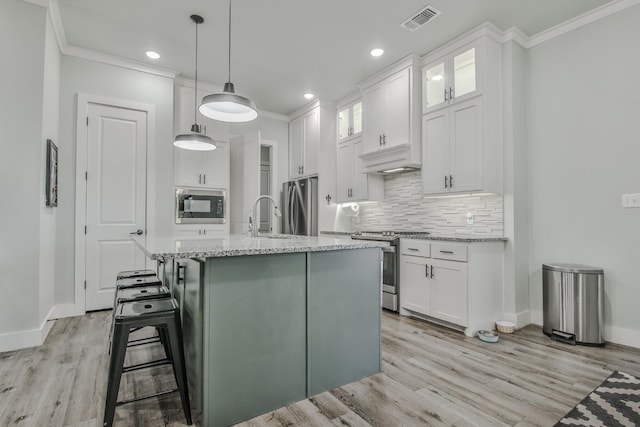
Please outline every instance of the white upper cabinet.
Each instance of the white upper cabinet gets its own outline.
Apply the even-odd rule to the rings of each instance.
[[[210,151],[195,151],[182,149],[174,147],[174,185],[182,187],[194,187],[224,189],[229,189],[229,149],[228,142],[216,141],[217,149]]]
[[[478,61],[484,53],[482,41],[476,41],[440,58],[426,64],[423,68],[422,76],[423,92],[423,113],[448,105],[455,102],[459,102],[481,93],[481,75]]]
[[[215,140],[218,149],[204,152],[174,148],[174,186],[189,187],[229,189],[229,149],[228,145],[229,133],[229,124],[205,118],[197,112],[195,119],[201,127],[201,132]],[[174,134],[189,133],[193,124],[194,124],[194,88],[176,85],[175,89]],[[197,105],[206,93],[203,89],[198,91]]]
[[[422,125],[423,135],[423,162],[422,177],[423,193],[431,195],[464,192],[475,192],[483,190],[482,127],[482,98],[476,98],[463,103],[457,103],[449,108],[436,111],[424,116]],[[497,173],[501,172],[498,167]]]
[[[420,90],[419,57],[410,55],[382,72],[362,82],[358,85],[362,92],[363,138],[363,170],[367,173],[376,173],[403,167],[420,168]]]
[[[363,145],[361,137],[352,140],[338,144],[337,151],[337,175],[336,179],[337,187],[337,202],[341,203],[365,201],[383,201],[384,182],[382,175],[368,175],[363,172],[362,161],[359,156],[362,154]]]
[[[337,124],[338,132],[338,142],[343,142],[351,139],[360,137],[362,134],[362,100],[360,99],[338,108]]]
[[[424,196],[435,196],[456,193],[502,193],[502,137],[500,113],[500,77],[501,49],[498,43],[486,36],[481,36],[473,41],[458,42],[455,46],[441,48],[435,53],[424,58],[422,78],[423,90],[422,147],[422,170],[423,192]]]
[[[292,179],[318,174],[318,151],[320,143],[320,107],[318,106],[308,111],[301,116],[291,120],[289,124],[289,177]]]
[[[406,68],[398,72],[371,88],[363,92],[363,103],[365,107],[365,127],[364,131],[365,137],[365,152],[372,152],[395,145],[409,143],[409,80],[410,70]]]

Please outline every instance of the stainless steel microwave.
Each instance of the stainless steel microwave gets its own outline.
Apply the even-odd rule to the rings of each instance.
[[[176,224],[221,224],[226,222],[226,192],[222,190],[205,190],[183,189],[176,189]]]

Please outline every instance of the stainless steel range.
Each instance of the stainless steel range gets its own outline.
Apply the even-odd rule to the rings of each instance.
[[[382,248],[383,254],[382,291],[382,307],[385,309],[398,312],[399,302],[399,280],[398,251],[399,237],[397,233],[389,231],[377,232],[360,231],[351,235],[352,240],[368,240],[389,242],[390,246]]]

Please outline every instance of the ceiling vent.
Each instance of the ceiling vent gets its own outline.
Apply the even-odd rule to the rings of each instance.
[[[442,13],[433,7],[428,5],[423,8],[417,12],[411,15],[412,16],[400,25],[410,31],[414,32],[428,22],[434,19]]]

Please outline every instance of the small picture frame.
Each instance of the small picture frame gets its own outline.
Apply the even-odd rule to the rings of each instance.
[[[56,207],[58,200],[58,182],[57,178],[58,170],[58,149],[51,139],[47,139],[46,162],[46,168],[45,203],[47,207]]]

